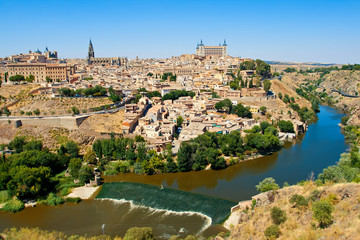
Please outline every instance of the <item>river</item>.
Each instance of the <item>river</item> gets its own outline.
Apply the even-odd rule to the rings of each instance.
[[[118,182],[128,182],[145,183],[219,198],[236,202],[248,199],[257,193],[254,186],[267,177],[273,177],[282,186],[283,182],[294,184],[309,177],[312,171],[316,177],[324,168],[335,163],[348,147],[338,124],[344,115],[327,106],[320,106],[319,121],[310,125],[306,134],[292,143],[287,143],[281,151],[268,156],[234,165],[226,169],[217,171],[211,170],[196,172],[165,174],[146,176],[129,173],[105,178],[105,183]],[[179,235],[183,237],[187,234],[195,234],[208,227],[203,234],[209,236],[223,230],[222,226],[216,225],[209,226],[209,218],[200,214],[182,212],[178,213],[169,211],[143,207],[128,201],[110,200],[87,200],[77,204],[65,204],[57,207],[39,206],[27,209],[15,214],[9,213],[0,213],[0,231],[9,227],[29,226],[63,231],[67,234],[86,234],[91,235],[102,234],[104,228],[106,234],[123,236],[127,229],[134,226],[148,226],[153,227],[155,235],[159,238],[167,238],[172,235]]]

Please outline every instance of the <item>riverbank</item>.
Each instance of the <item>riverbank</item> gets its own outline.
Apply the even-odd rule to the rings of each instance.
[[[100,186],[93,187],[91,186],[84,186],[80,187],[74,188],[70,191],[72,192],[65,197],[68,198],[80,198],[83,200],[90,199],[94,198],[100,189]]]

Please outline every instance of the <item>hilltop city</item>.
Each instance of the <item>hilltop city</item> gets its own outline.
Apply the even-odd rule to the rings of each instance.
[[[271,78],[281,88],[281,76],[271,73],[270,65],[262,61],[245,58],[232,57],[227,54],[228,45],[225,40],[217,46],[206,46],[202,40],[196,45],[195,54],[184,54],[180,56],[166,59],[129,59],[125,57],[96,57],[94,45],[90,39],[87,59],[57,59],[58,51],[49,51],[47,47],[43,53],[39,50],[25,54],[14,55],[1,59],[1,67],[0,74],[3,80],[3,86],[31,84],[41,86],[34,96],[48,99],[75,98],[84,96],[78,92],[93,89],[97,86],[112,91],[103,96],[114,95],[114,104],[106,103],[107,107],[120,108],[120,113],[116,119],[118,127],[110,130],[102,129],[102,134],[112,132],[126,136],[142,136],[147,142],[150,148],[155,149],[159,152],[165,150],[167,144],[172,144],[176,153],[181,142],[195,138],[207,131],[226,134],[235,131],[250,129],[264,120],[272,122],[283,120],[291,121],[295,127],[293,133],[285,133],[280,137],[284,139],[295,137],[295,133],[303,133],[306,129],[306,124],[296,111],[286,106],[282,100],[278,98],[278,93],[270,90]],[[13,99],[7,100],[6,105],[10,104],[11,116],[19,116],[35,110],[31,106],[27,107]],[[40,109],[40,115],[68,115],[68,109],[62,109],[54,105],[47,114],[45,109]],[[79,104],[76,108],[87,116],[96,110],[103,110],[98,105],[87,108]],[[28,121],[24,118],[21,124],[52,125],[41,121]],[[86,97],[101,98],[100,91]],[[231,112],[228,105],[228,99],[233,107]],[[63,127],[70,129],[74,128],[71,124]],[[301,107],[306,106],[300,102]]]

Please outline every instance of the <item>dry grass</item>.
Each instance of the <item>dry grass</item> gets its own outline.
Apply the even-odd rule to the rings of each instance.
[[[266,206],[257,206],[254,211],[249,211],[250,220],[241,223],[233,227],[231,234],[230,239],[266,239],[264,232],[267,227],[273,224],[270,215],[270,209],[275,206],[279,207],[287,213],[287,221],[279,226],[281,233],[279,239],[294,239],[309,240],[318,239],[324,237],[323,239],[348,239],[352,240],[359,239],[360,227],[360,205],[359,201],[360,191],[360,184],[353,183],[330,185],[318,187],[312,182],[308,182],[303,186],[293,186],[281,189],[277,191],[277,195],[274,202]],[[314,190],[318,190],[323,193],[320,199],[326,199],[333,203],[334,209],[332,214],[334,222],[327,228],[323,229],[317,228],[318,224],[313,218],[311,207],[311,201],[307,207],[295,208],[289,201],[293,194],[299,194],[307,198]]]

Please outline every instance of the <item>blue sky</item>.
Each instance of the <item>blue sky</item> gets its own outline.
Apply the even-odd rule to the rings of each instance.
[[[0,47],[0,57],[36,49],[44,50],[45,46],[58,51],[60,57],[86,57],[90,36],[93,42],[96,57],[120,56],[148,58],[152,56],[156,58],[178,56],[184,53],[194,53],[196,44],[202,38],[206,45],[217,45],[226,38],[228,44],[228,55],[282,61],[337,63],[360,63],[360,33],[359,29],[360,15],[360,1],[350,0],[335,1],[331,0],[295,1],[296,0],[278,1],[262,0],[248,1],[174,0],[163,1],[149,0],[114,1],[50,0],[44,1],[16,0],[0,0],[0,22],[1,26]]]

